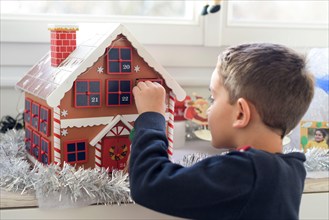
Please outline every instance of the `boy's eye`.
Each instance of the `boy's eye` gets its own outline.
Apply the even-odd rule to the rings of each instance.
[[[209,95],[208,100],[211,105],[214,101],[214,98],[211,96],[210,97]]]

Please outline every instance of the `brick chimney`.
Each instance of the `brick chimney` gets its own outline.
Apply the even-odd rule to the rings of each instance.
[[[75,50],[76,46],[76,31],[78,30],[78,26],[76,25],[49,25],[48,28],[51,32],[51,66],[55,67],[59,66],[61,62],[67,58],[71,52]]]

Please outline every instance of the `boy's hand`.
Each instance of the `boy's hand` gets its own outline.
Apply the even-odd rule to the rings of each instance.
[[[134,97],[138,113],[141,114],[145,112],[157,112],[163,115],[165,115],[165,100],[166,92],[163,86],[158,83],[154,83],[149,81],[144,81],[146,82],[139,82],[132,90]]]

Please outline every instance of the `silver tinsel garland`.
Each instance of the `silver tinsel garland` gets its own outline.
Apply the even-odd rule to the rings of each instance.
[[[305,154],[306,158],[306,162],[304,164],[307,171],[329,171],[329,150],[327,149],[313,148],[311,148],[307,150]]]
[[[110,174],[107,169],[89,169],[77,168],[65,163],[62,168],[54,164],[46,166],[39,163],[32,167],[30,163],[26,160],[26,155],[24,139],[24,131],[11,130],[4,134],[0,134],[0,187],[9,191],[23,193],[35,194],[38,200],[39,207],[44,208],[69,208],[86,206],[92,204],[124,204],[133,202],[130,195],[128,174],[121,171],[115,171]],[[308,172],[315,171],[329,171],[329,154],[328,150],[312,148],[305,153],[306,158],[305,167]],[[183,160],[178,163],[184,166],[190,166],[210,156],[211,155],[200,153],[196,153],[183,156]],[[288,153],[299,150],[284,150],[284,153]],[[227,154],[224,152],[219,155]]]
[[[24,140],[24,131],[11,130],[6,133],[0,135],[0,187],[9,191],[23,193],[35,194],[38,201],[39,207],[48,208],[64,208],[79,207],[94,204],[123,204],[133,202],[130,195],[128,174],[121,171],[115,171],[111,174],[105,169],[85,169],[81,168],[77,169],[70,165],[65,163],[62,167],[52,164],[47,166],[37,163],[33,168],[26,158],[26,154]]]
[[[309,148],[305,154],[306,160],[304,164],[305,168],[307,172],[320,171],[325,171],[329,172],[329,150],[327,149],[313,148]],[[177,162],[183,166],[191,166],[196,163],[212,155],[201,153],[192,153],[194,154],[189,154],[184,156],[182,160],[182,161]],[[283,153],[286,154],[294,152],[298,152],[303,153],[303,151],[296,149],[288,147],[284,147],[283,149]],[[224,155],[230,152],[228,151],[224,151],[217,155]]]

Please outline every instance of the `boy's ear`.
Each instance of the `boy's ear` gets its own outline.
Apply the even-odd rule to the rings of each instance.
[[[250,120],[251,115],[251,111],[249,103],[243,98],[239,98],[236,103],[236,114],[234,119],[233,126],[235,128],[243,128],[247,126]]]

